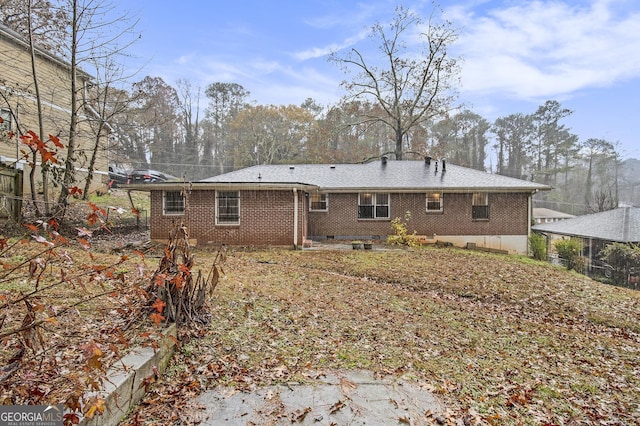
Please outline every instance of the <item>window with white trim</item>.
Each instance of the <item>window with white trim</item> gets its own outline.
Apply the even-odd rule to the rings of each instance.
[[[183,215],[185,208],[185,203],[184,196],[182,191],[163,191],[163,215]]]
[[[358,219],[388,219],[390,214],[389,209],[389,193],[360,193],[358,200]]]
[[[239,224],[239,211],[240,196],[239,191],[216,191],[216,225],[235,225]]]
[[[426,212],[443,212],[443,194],[440,192],[428,192],[426,195]]]
[[[472,219],[477,220],[489,220],[489,212],[488,193],[484,192],[477,192],[473,193],[472,206]]]
[[[310,204],[310,211],[328,211],[327,194],[323,193],[311,193],[309,198]]]
[[[11,131],[12,128],[11,123],[12,123],[11,118],[12,118],[11,114],[9,110],[0,108],[0,132],[7,132]]]

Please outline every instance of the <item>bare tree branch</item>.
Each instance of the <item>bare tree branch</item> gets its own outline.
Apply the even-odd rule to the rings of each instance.
[[[400,6],[396,10],[394,19],[386,26],[380,23],[374,24],[371,29],[371,37],[381,42],[378,48],[382,54],[382,62],[385,66],[378,66],[361,50],[353,48],[342,57],[335,51],[329,59],[347,70],[352,69],[358,70],[356,76],[352,81],[345,81],[341,83],[347,92],[345,100],[362,100],[373,101],[380,106],[382,114],[362,116],[362,121],[376,121],[382,123],[391,129],[394,134],[396,159],[403,159],[403,139],[411,129],[423,121],[440,115],[447,111],[455,98],[455,82],[459,73],[457,58],[450,57],[447,53],[448,46],[456,40],[457,32],[448,21],[436,25],[433,14],[430,18],[426,30],[418,34],[422,41],[422,52],[417,52],[409,47],[406,41],[411,35],[410,31],[420,31],[423,24],[421,18],[413,12]]]

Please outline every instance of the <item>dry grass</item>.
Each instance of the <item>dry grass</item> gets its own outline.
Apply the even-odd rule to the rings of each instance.
[[[275,250],[231,253],[226,265],[227,278],[220,283],[212,302],[213,320],[203,339],[186,342],[165,385],[154,390],[138,413],[137,421],[159,415],[149,404],[168,404],[179,410],[184,401],[175,395],[190,382],[190,392],[182,395],[186,398],[209,386],[226,385],[248,390],[275,382],[306,381],[310,371],[338,368],[367,369],[387,373],[412,375],[433,390],[449,408],[448,419],[475,418],[493,424],[640,424],[640,292],[607,286],[558,268],[526,259],[448,249],[427,248],[414,251],[301,251]],[[200,252],[198,261],[206,263],[207,253]]]
[[[127,210],[131,210],[131,200],[136,209],[150,211],[150,196],[148,192],[134,191],[130,191],[131,197],[130,201],[128,191],[117,189],[112,189],[106,193],[94,194],[89,195],[88,201],[102,206],[109,206],[120,207]],[[83,204],[84,202],[72,199],[71,201]]]
[[[225,266],[226,277],[220,282],[211,301],[211,324],[183,335],[182,346],[165,380],[155,386],[130,423],[186,424],[196,394],[209,387],[224,385],[249,390],[274,383],[309,380],[311,373],[326,369],[367,369],[384,373],[411,375],[433,391],[448,406],[447,420],[474,418],[492,424],[639,424],[640,416],[640,292],[604,285],[555,267],[526,259],[451,249],[428,248],[409,251],[295,251],[285,250],[231,251]],[[38,297],[42,319],[77,302],[82,302],[43,328],[47,349],[29,355],[28,362],[3,385],[3,400],[15,403],[62,402],[75,388],[69,385],[92,375],[85,367],[95,343],[103,350],[105,368],[128,344],[111,345],[131,318],[130,304],[157,265],[157,260],[134,255],[111,270],[125,276],[92,273],[93,267],[121,262],[121,257],[96,251],[57,257],[47,270],[46,281],[55,283],[64,269],[70,276],[86,273],[91,280],[76,278]],[[0,259],[5,268],[32,257],[41,245],[32,243]],[[8,280],[0,284],[4,298],[33,289],[34,280]],[[196,267],[206,270],[216,253],[196,250]],[[14,336],[2,340],[2,367],[19,337]],[[94,300],[90,296],[102,292],[107,295]]]

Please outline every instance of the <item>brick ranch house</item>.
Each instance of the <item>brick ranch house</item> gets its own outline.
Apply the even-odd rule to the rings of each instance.
[[[165,241],[175,222],[184,220],[195,243],[201,245],[224,243],[233,246],[286,246],[301,247],[306,240],[357,239],[383,240],[392,233],[391,222],[396,217],[404,219],[407,211],[412,215],[406,226],[409,232],[461,246],[471,243],[483,247],[506,250],[512,253],[527,253],[532,219],[532,195],[539,191],[551,189],[548,186],[453,165],[427,157],[424,161],[392,161],[385,158],[362,164],[335,164],[258,165],[191,183],[173,182],[127,186],[131,189],[149,191],[151,196],[151,239]]]

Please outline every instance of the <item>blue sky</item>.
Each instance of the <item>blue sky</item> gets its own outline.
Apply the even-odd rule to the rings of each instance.
[[[463,57],[458,102],[489,120],[515,113],[532,113],[548,99],[556,100],[575,112],[563,122],[583,141],[592,137],[619,143],[623,157],[640,158],[640,139],[637,124],[640,113],[640,2],[634,0],[442,0],[443,17],[451,21],[460,33],[458,40],[450,49],[451,53]],[[140,19],[136,29],[142,35],[130,50],[134,56],[127,64],[133,68],[144,64],[137,81],[148,75],[162,77],[168,84],[175,85],[177,79],[185,79],[202,88],[213,82],[237,82],[251,92],[250,99],[260,104],[300,104],[309,97],[324,105],[336,102],[343,93],[339,84],[347,76],[326,58],[334,49],[365,49],[370,40],[365,36],[372,23],[389,21],[398,2],[381,0],[358,1],[342,0],[256,0],[217,1],[114,0],[113,5],[120,12]],[[428,19],[432,9],[432,1],[411,0],[400,3]]]

